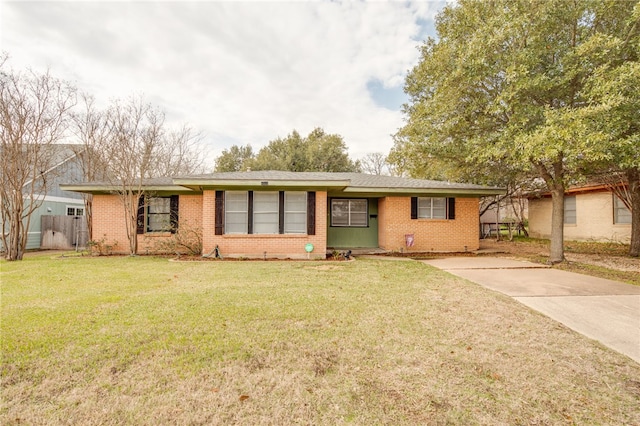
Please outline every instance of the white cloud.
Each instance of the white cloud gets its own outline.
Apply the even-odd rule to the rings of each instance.
[[[392,146],[391,136],[402,124],[401,113],[376,105],[367,89],[367,82],[377,79],[386,89],[402,86],[406,72],[418,60],[417,37],[425,32],[417,22],[430,22],[443,3],[355,3],[228,2],[179,3],[175,2],[93,3],[60,2],[52,3],[5,3],[1,15],[1,49],[9,52],[13,67],[50,68],[54,75],[70,80],[105,104],[110,98],[142,93],[167,112],[170,121],[189,123],[203,134],[213,157],[232,144],[251,144],[257,149],[278,136],[285,136],[295,128],[304,135],[317,126],[343,136],[353,157],[374,151],[387,152]]]

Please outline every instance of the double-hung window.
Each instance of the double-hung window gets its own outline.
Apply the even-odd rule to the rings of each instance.
[[[147,221],[146,232],[157,232],[168,231],[171,229],[170,208],[170,198],[166,197],[161,197],[157,198],[151,198],[147,200]]]
[[[456,200],[455,198],[440,197],[411,197],[410,212],[411,210],[411,219],[434,219],[455,220]]]
[[[279,234],[279,192],[253,192],[253,234]]]
[[[221,206],[219,214],[224,216],[224,224],[219,223],[220,235],[224,226],[224,234],[302,234],[315,232],[315,227],[308,228],[308,193],[299,191],[225,191],[224,196],[224,214]],[[311,210],[315,215],[315,207]]]
[[[331,199],[331,226],[338,227],[368,227],[368,199]]]
[[[576,196],[566,196],[564,199],[564,224],[570,224],[575,225],[577,222]]]
[[[137,216],[137,234],[143,234],[146,232],[168,232],[175,233],[178,227],[179,211],[179,196],[175,195],[164,197],[150,197],[144,195],[139,198]]]
[[[229,234],[246,234],[248,231],[248,191],[227,191],[225,194],[225,232]]]
[[[307,192],[284,192],[284,233],[303,234],[307,231]]]
[[[443,197],[418,197],[418,218],[437,219],[447,219],[447,199]]]
[[[613,194],[614,206],[614,224],[631,224],[631,212],[626,206],[622,200],[617,196]]]

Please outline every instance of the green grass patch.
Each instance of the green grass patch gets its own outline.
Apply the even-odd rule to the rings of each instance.
[[[25,258],[22,262],[0,262],[2,284],[2,403],[1,424],[347,424],[640,424],[640,365],[503,296],[415,261],[297,262],[175,262],[153,257],[54,258],[45,256]]]

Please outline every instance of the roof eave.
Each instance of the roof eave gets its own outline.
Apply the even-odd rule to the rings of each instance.
[[[66,185],[62,184],[58,187],[63,190],[68,191],[92,194],[93,193],[113,193],[122,191],[122,187],[113,185]],[[145,185],[140,188],[147,192],[194,192],[194,190],[188,187],[173,185]]]
[[[368,187],[348,187],[343,190],[343,192],[348,193],[371,194],[371,195],[380,194],[398,194],[402,195],[417,194],[455,195],[466,196],[479,196],[502,195],[506,194],[506,190],[501,188],[479,188],[475,189],[465,188],[390,188],[378,187],[374,188]]]
[[[174,179],[173,182],[177,185],[193,188],[253,188],[257,187],[296,188],[345,188],[351,183],[347,180],[299,180],[247,179],[220,180],[202,179]]]

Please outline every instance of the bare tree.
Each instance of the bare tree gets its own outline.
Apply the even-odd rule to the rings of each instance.
[[[108,162],[108,172],[106,177],[111,189],[118,197],[124,209],[126,232],[129,243],[129,251],[131,255],[135,255],[137,251],[137,216],[140,200],[145,191],[145,179],[150,178],[154,173],[153,168],[157,163],[154,156],[162,147],[164,115],[161,111],[144,102],[141,97],[133,97],[126,101],[115,101],[106,113],[106,132],[104,144],[100,146],[101,153]]]
[[[74,115],[74,131],[78,139],[81,143],[75,148],[83,180],[90,181],[102,181],[107,179],[108,162],[104,155],[107,138],[107,129],[106,114],[95,107],[94,100],[92,96],[83,93],[81,96],[84,108],[83,111]],[[83,194],[85,213],[87,223],[89,240],[93,239],[92,231],[93,205],[93,198],[92,194]]]
[[[195,132],[188,125],[183,125],[180,129],[167,132],[161,140],[157,150],[153,157],[155,163],[148,177],[172,176],[199,173],[204,173],[204,157],[201,142],[201,135]]]
[[[70,110],[76,102],[76,90],[67,83],[54,78],[47,72],[40,75],[32,71],[20,73],[0,68],[0,138],[2,159],[0,173],[0,187],[2,230],[2,241],[7,260],[21,260],[27,244],[27,232],[29,228],[32,214],[42,203],[50,184],[50,172],[57,157],[54,144],[63,139],[68,125]],[[5,57],[0,63],[1,68],[6,61]]]
[[[613,169],[609,169],[594,176],[593,179],[597,182],[602,184],[608,188],[616,197],[618,197],[627,208],[632,212],[632,195],[629,186],[629,181],[627,175],[623,172]]]
[[[603,172],[596,174],[593,178],[607,187],[625,206],[631,213],[631,234],[629,255],[633,257],[640,256],[640,167],[628,167],[624,168],[618,167],[603,168]]]
[[[186,125],[175,131],[166,128],[164,112],[148,103],[140,96],[130,98],[126,100],[114,100],[106,111],[101,111],[95,108],[92,97],[84,95],[85,110],[76,116],[76,132],[83,145],[83,154],[80,158],[85,180],[90,181],[103,181],[119,199],[123,207],[125,218],[126,233],[129,243],[129,251],[132,256],[137,252],[138,211],[143,202],[153,196],[146,188],[148,179],[183,174],[199,173],[203,171],[203,154],[199,135]],[[88,214],[92,214],[91,197],[89,194],[85,200]]]
[[[363,172],[374,175],[386,175],[390,174],[390,169],[389,165],[387,161],[387,157],[383,153],[377,152],[366,154],[360,161],[361,167]]]

